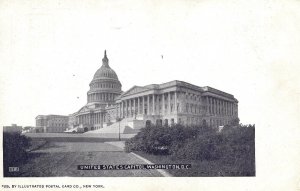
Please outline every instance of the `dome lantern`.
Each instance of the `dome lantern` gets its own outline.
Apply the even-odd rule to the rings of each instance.
[[[104,56],[102,60],[102,64],[107,67],[109,67],[109,59],[107,58],[106,49],[104,52]]]

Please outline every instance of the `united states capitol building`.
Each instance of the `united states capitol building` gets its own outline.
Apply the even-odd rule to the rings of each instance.
[[[105,51],[102,61],[102,65],[95,73],[92,80],[89,85],[90,89],[87,93],[87,104],[74,113],[67,116],[61,116],[64,120],[68,117],[67,131],[71,132],[84,131],[104,133],[109,133],[120,126],[122,132],[128,132],[126,133],[136,132],[140,129],[148,125],[169,126],[176,124],[180,124],[188,126],[205,124],[214,127],[225,125],[234,119],[238,117],[238,101],[233,95],[207,86],[201,87],[185,82],[176,80],[160,84],[152,84],[144,86],[135,86],[124,92],[122,90],[122,85],[116,73],[109,65],[109,60]],[[37,124],[39,119],[46,117],[40,115],[36,118]]]

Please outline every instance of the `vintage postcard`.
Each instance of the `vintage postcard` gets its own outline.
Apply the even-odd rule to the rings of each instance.
[[[296,1],[132,1],[81,0],[70,1],[0,1],[0,116],[2,152],[1,163],[1,190],[208,190],[300,190],[299,163],[300,159],[299,144],[300,80],[298,76],[300,56],[300,3]]]

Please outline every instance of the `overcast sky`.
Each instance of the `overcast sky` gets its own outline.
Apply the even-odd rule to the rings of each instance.
[[[299,4],[292,1],[200,1],[74,1],[70,2],[66,1],[30,1],[19,3],[12,1],[1,1],[0,6],[0,53],[1,59],[0,82],[0,102],[1,126],[16,123],[23,126],[35,125],[35,117],[40,114],[56,114],[67,115],[78,111],[87,101],[86,94],[94,74],[101,65],[104,51],[106,48],[111,67],[116,71],[122,86],[124,92],[136,84],[141,86],[156,83],[162,83],[174,80],[181,80],[200,86],[210,86],[234,95],[239,101],[239,116],[242,123],[258,123],[261,119],[261,113],[273,111],[276,107],[273,103],[289,106],[281,98],[294,102],[299,110],[299,90],[294,97],[290,96],[297,82],[295,69],[299,60],[299,17]]]

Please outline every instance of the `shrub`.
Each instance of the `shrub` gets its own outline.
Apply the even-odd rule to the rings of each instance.
[[[8,167],[14,167],[19,165],[26,161],[27,161],[28,157],[26,150],[27,149],[29,148],[30,144],[30,139],[18,133],[10,133],[4,132],[3,135],[3,156],[4,170],[4,174],[5,176],[9,176],[8,171]]]
[[[215,160],[219,158],[220,158],[219,152],[217,147],[218,143],[218,138],[216,138],[220,135],[212,134],[204,134],[206,135],[201,135],[197,136],[197,138],[187,140],[184,145],[177,150],[172,154],[172,158],[182,159],[197,160],[202,160],[200,161],[207,160]]]
[[[174,126],[169,128],[152,126],[144,128],[134,137],[126,141],[126,145],[125,147],[127,152],[134,151],[142,151],[151,154],[170,155],[170,159],[173,161],[181,160],[193,161],[198,165],[200,160],[201,162],[210,161],[210,164],[215,164],[215,166],[222,175],[222,173],[226,175],[226,172],[230,171],[242,176],[251,176],[255,175],[255,125],[247,125],[237,124],[239,120],[234,120],[233,125],[226,125],[221,132],[217,132],[212,128],[205,126],[184,127],[179,125]]]
[[[178,149],[182,147],[188,139],[195,139],[201,131],[202,133],[211,131],[211,128],[188,127],[184,127],[180,125],[175,125],[171,127],[165,127],[151,126],[143,128],[136,136],[126,141],[125,145],[125,149],[127,152],[134,151],[142,151],[153,154],[170,154],[175,153]]]

